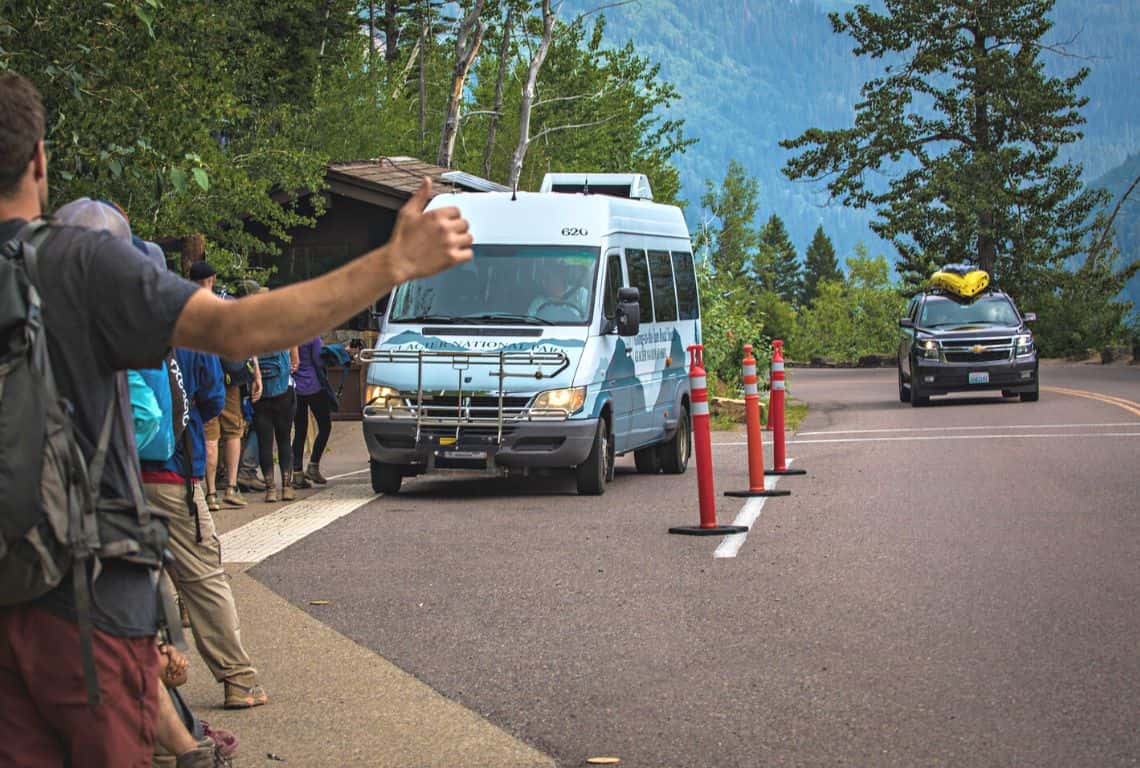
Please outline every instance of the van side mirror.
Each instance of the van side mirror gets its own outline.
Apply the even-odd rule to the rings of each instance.
[[[1023,314],[1022,318],[1025,323],[1031,323],[1037,321],[1037,314],[1034,312],[1028,312]]]
[[[914,320],[909,317],[904,317],[899,319],[899,326],[902,328],[914,328]]]
[[[630,337],[635,336],[639,333],[640,321],[640,314],[639,289],[635,287],[624,287],[619,289],[617,307],[615,318],[616,331],[620,337]]]

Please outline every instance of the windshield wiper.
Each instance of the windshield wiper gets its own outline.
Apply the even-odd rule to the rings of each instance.
[[[440,314],[423,314],[410,317],[391,318],[391,322],[396,323],[408,323],[431,322],[450,323],[463,319],[454,315]]]
[[[457,319],[478,322],[512,322],[530,324],[555,325],[553,321],[531,315],[507,313],[482,313],[478,314],[464,315]]]

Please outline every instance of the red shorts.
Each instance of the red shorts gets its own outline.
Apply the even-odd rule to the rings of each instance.
[[[150,768],[153,753],[159,672],[159,663],[154,637],[122,638],[93,630],[93,650],[101,700],[99,707],[93,710],[89,705],[77,624],[39,608],[25,605],[0,610],[0,767],[57,768],[66,764],[75,768]]]

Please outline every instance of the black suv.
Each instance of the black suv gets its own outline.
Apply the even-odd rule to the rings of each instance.
[[[1038,363],[1034,339],[1026,324],[1037,319],[1034,313],[1020,314],[1012,299],[1002,292],[993,291],[968,302],[937,292],[920,293],[909,301],[906,316],[900,319],[901,336],[898,351],[898,385],[900,401],[919,406],[927,404],[930,396],[964,391],[1001,390],[1003,397],[1018,394],[1023,402],[1037,401],[1039,396]]]

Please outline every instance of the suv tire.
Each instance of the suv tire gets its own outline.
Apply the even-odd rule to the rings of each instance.
[[[903,403],[911,402],[911,390],[910,386],[904,383],[901,366],[898,369],[898,383],[899,401]]]
[[[910,400],[912,407],[921,407],[929,404],[929,396],[921,394],[917,381],[912,379],[909,389],[910,389]]]
[[[1020,394],[1020,398],[1021,402],[1037,402],[1039,399],[1039,386],[1037,386],[1030,392],[1024,392]]]

